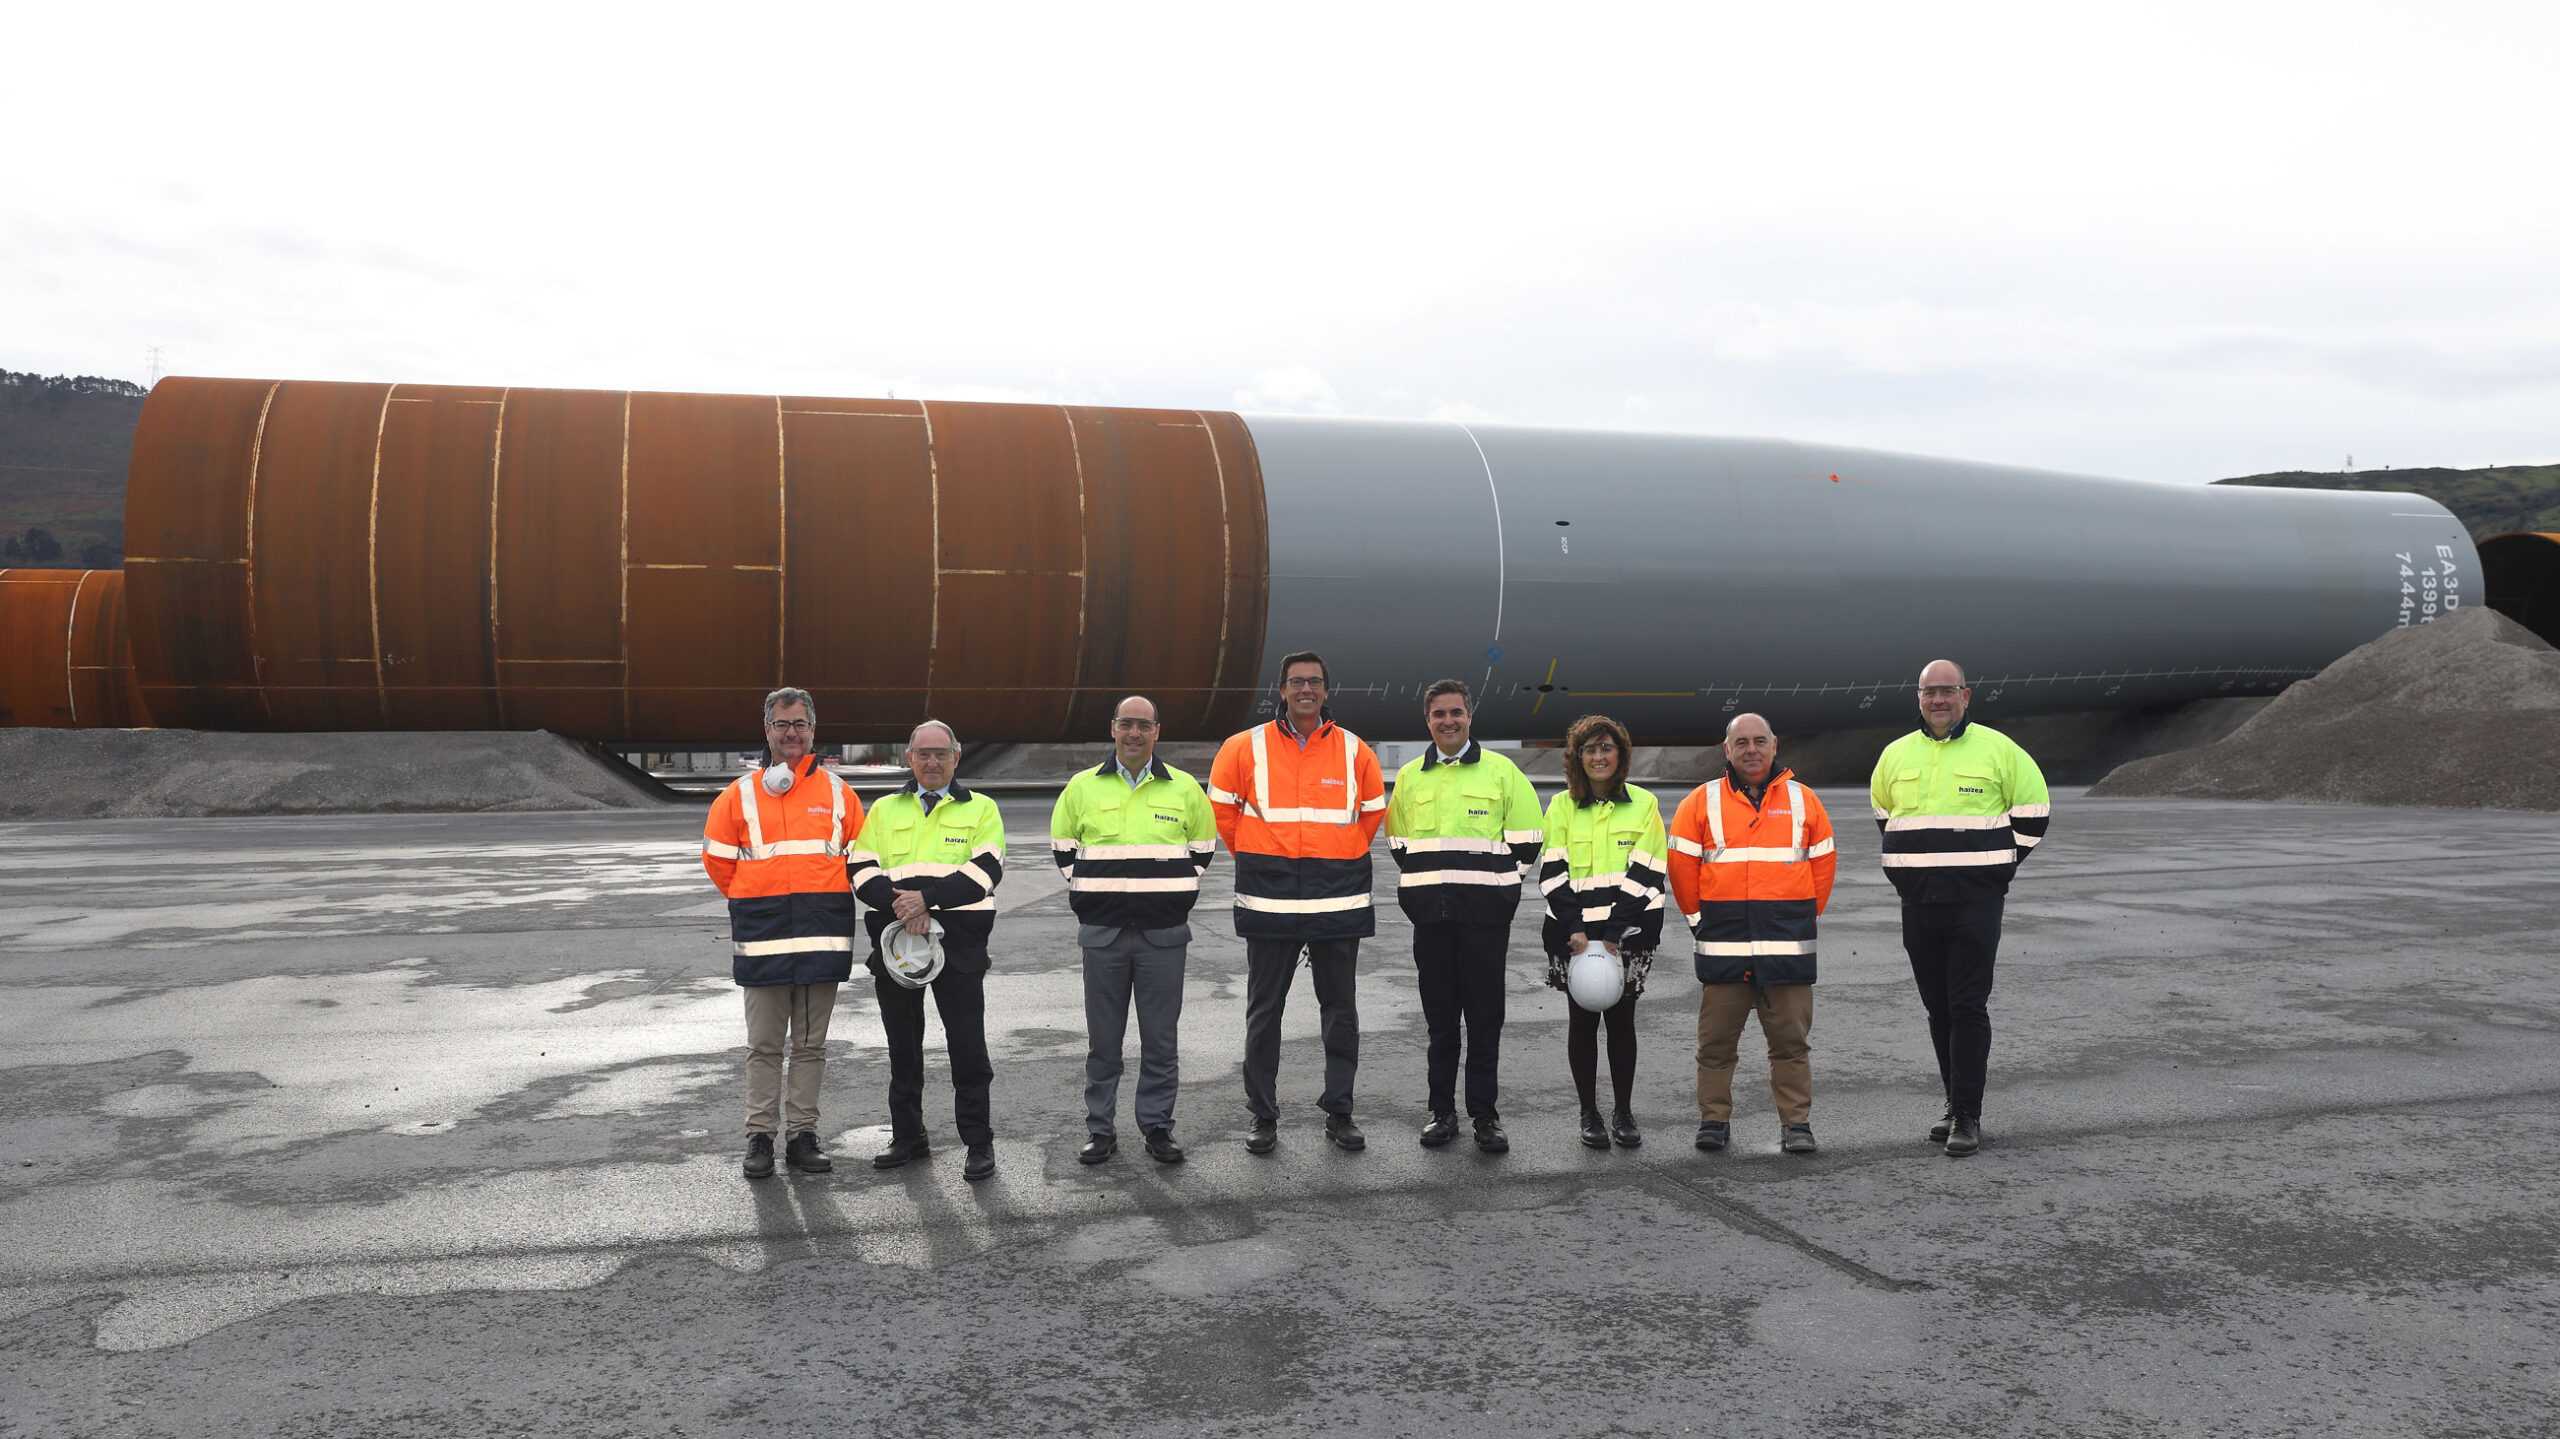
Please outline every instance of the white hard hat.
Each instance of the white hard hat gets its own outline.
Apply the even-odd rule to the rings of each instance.
[[[1566,974],[1567,991],[1576,1004],[1589,1011],[1604,1012],[1620,1001],[1624,990],[1624,968],[1622,962],[1599,943],[1589,943],[1567,961]]]
[[[761,778],[762,785],[768,793],[777,796],[787,793],[792,786],[796,777],[791,766],[783,763],[776,763],[764,768]]]
[[[893,919],[887,941],[882,947],[883,966],[893,981],[908,989],[922,989],[942,971],[944,958],[939,941],[941,931],[937,925],[922,934],[913,933]]]

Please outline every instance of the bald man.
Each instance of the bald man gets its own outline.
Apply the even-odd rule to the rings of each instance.
[[[2012,739],[1967,719],[1972,689],[1962,667],[1941,658],[1923,667],[1916,684],[1922,727],[1886,747],[1871,777],[1871,802],[1882,836],[1882,865],[1902,900],[1904,943],[1927,1017],[1942,1084],[1944,1109],[1927,1135],[1952,1158],[1977,1152],[1991,1038],[1988,1007],[2007,891],[2018,868],[2046,834],[2051,806],[2046,784],[2036,763]]]
[[[904,755],[912,780],[871,807],[848,858],[851,886],[868,911],[865,918],[871,945],[869,963],[890,1060],[891,1144],[873,1158],[874,1167],[888,1170],[928,1156],[930,1145],[922,1114],[924,991],[896,979],[884,964],[881,951],[887,929],[939,934],[944,964],[929,984],[944,1031],[954,1092],[956,1126],[966,1150],[963,1178],[979,1182],[995,1173],[990,1097],[992,1068],[984,1034],[984,981],[991,964],[989,945],[995,914],[994,891],[1002,879],[1005,836],[996,803],[955,778],[962,745],[949,725],[929,719],[912,730]]]
[[[1728,1147],[1738,1040],[1746,1020],[1756,1014],[1766,1043],[1782,1152],[1804,1155],[1818,1150],[1810,1122],[1809,1032],[1812,1021],[1816,923],[1834,888],[1837,860],[1833,828],[1820,798],[1777,764],[1777,737],[1763,717],[1745,712],[1729,721],[1723,746],[1728,768],[1722,777],[1694,789],[1677,809],[1669,829],[1669,875],[1673,895],[1695,938],[1695,968],[1701,987],[1696,1054],[1699,1151],[1716,1152]]]

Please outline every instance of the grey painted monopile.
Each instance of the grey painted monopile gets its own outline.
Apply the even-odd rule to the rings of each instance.
[[[2389,630],[2480,602],[2478,559],[2462,525],[2438,503],[2416,496],[2128,481],[1781,441],[1293,417],[1248,417],[1264,474],[1270,526],[1269,660],[1299,648],[1323,652],[1335,675],[1334,711],[1348,726],[1379,737],[1418,736],[1421,688],[1446,674],[1466,678],[1480,694],[1476,733],[1487,738],[1554,738],[1581,712],[1609,711],[1649,742],[1711,742],[1730,713],[1756,709],[1784,732],[1890,722],[1912,711],[1911,688],[1923,662],[1946,655],[1969,667],[1978,717],[2269,694]]]

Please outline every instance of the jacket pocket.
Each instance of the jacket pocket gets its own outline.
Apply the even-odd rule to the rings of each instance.
[[[1907,769],[1898,772],[1890,779],[1888,792],[1890,808],[1897,815],[1917,813],[1920,805],[1923,785],[1923,774],[1917,769]]]

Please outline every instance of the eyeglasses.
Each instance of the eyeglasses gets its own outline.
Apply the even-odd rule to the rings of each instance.
[[[1282,680],[1282,687],[1288,689],[1313,689],[1325,687],[1325,679],[1320,676],[1294,676]]]
[[[1953,698],[1963,692],[1965,686],[1938,685],[1919,687],[1918,694],[1924,698]]]
[[[804,733],[813,730],[814,726],[812,721],[804,719],[768,721],[768,728],[787,733]]]
[[[946,760],[952,758],[955,752],[951,749],[910,747],[906,752],[909,756],[932,760]]]
[[[1112,727],[1116,729],[1138,731],[1144,731],[1156,729],[1158,722],[1152,719],[1132,717],[1120,717],[1113,720]]]

